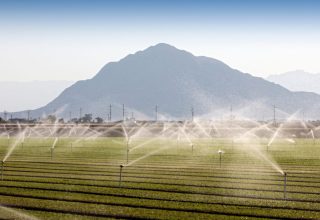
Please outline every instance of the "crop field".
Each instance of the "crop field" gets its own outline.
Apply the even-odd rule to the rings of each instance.
[[[128,153],[125,139],[120,137],[85,139],[59,138],[53,150],[51,148],[54,138],[29,138],[15,148],[10,157],[3,165],[2,181],[0,183],[0,219],[231,219],[320,219],[320,146],[317,140],[296,138],[294,144],[280,138],[267,148],[268,140],[260,138],[258,148],[249,146],[257,144],[252,142],[239,143],[230,139],[215,138],[211,139],[200,138],[193,141],[193,145],[181,140],[137,138],[129,144],[131,149]],[[0,138],[0,155],[2,159],[8,151],[8,147],[15,139]],[[277,167],[287,173],[287,183],[285,189],[284,176]],[[120,181],[120,165],[122,165],[121,176]]]

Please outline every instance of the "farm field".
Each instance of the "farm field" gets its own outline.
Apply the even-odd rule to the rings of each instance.
[[[55,138],[29,138],[18,145],[4,164],[3,171],[3,179],[0,183],[0,219],[144,219],[313,219],[320,219],[320,146],[317,140],[296,138],[294,144],[280,138],[267,148],[268,140],[260,138],[259,143],[249,142],[239,143],[227,138],[219,138],[209,139],[201,138],[193,140],[193,146],[182,140],[137,138],[130,143],[127,163],[127,148],[125,138],[109,138],[81,139],[59,138],[53,150],[51,148]],[[15,139],[0,138],[0,157],[5,157],[9,146]],[[284,191],[284,176],[278,169],[287,173],[286,195]],[[120,165],[125,165],[122,169],[120,183]]]

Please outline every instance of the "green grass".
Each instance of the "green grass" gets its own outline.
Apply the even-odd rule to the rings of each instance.
[[[19,218],[18,213],[24,213],[42,219],[201,219],[320,219],[320,143],[307,139],[296,139],[295,145],[283,139],[277,140],[267,149],[268,139],[233,143],[231,139],[201,139],[193,140],[194,147],[193,152],[189,143],[185,141],[141,138],[133,139],[130,145],[129,162],[139,160],[128,167],[123,168],[121,188],[119,185],[120,164],[126,164],[126,146],[124,138],[106,138],[88,139],[60,138],[51,157],[50,149],[55,139],[28,138],[23,144],[18,144],[9,158],[5,163],[4,180],[0,182],[0,204],[18,212],[0,209],[0,217],[5,218]],[[0,138],[0,157],[4,158],[9,148],[16,140],[12,139]],[[288,174],[287,199],[284,199],[283,176],[268,161],[272,161]],[[220,167],[218,149],[224,150]],[[158,149],[163,149],[146,157],[144,157]]]

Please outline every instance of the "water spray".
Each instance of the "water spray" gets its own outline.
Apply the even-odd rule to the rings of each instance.
[[[119,180],[119,187],[121,187],[122,177],[122,170],[124,166],[124,165],[121,164],[120,167]]]
[[[51,160],[53,157],[53,152],[56,145],[58,141],[58,137],[56,137],[52,146],[50,149],[51,149]]]
[[[129,159],[129,140],[127,140],[127,144],[126,147],[127,145],[126,152],[126,162],[128,165]]]
[[[176,145],[177,149],[179,146],[179,142],[180,136],[177,137]]]
[[[287,199],[287,195],[285,194],[287,194],[286,190],[287,182],[287,173],[285,172],[283,173],[284,177],[284,199]]]
[[[313,129],[311,129],[310,132],[312,136],[313,141],[313,145],[315,145],[315,138]]]

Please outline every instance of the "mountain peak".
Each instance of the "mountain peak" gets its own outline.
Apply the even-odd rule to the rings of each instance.
[[[152,49],[150,48],[155,49],[174,49],[178,50],[177,48],[169,44],[165,43],[159,43],[155,45],[149,47],[148,50],[149,48]]]
[[[161,54],[168,53],[186,53],[190,54],[189,52],[182,50],[179,49],[169,44],[165,43],[159,43],[157,44],[149,47],[143,51],[141,52],[160,52]]]

